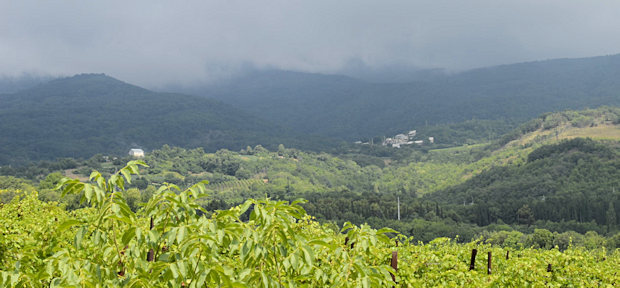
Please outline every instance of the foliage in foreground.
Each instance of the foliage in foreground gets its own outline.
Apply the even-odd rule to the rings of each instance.
[[[31,243],[25,251],[16,237],[2,239],[3,244],[17,243],[2,253],[3,264],[0,279],[1,286],[41,286],[49,284],[54,287],[95,286],[99,287],[120,286],[143,287],[147,286],[192,287],[218,286],[229,287],[259,287],[294,286],[309,287],[329,285],[349,285],[371,287],[385,286],[391,279],[388,266],[381,251],[390,241],[385,233],[394,231],[389,229],[377,231],[367,227],[345,226],[346,234],[354,248],[344,245],[344,236],[313,221],[297,203],[249,200],[241,206],[214,214],[210,219],[200,212],[205,212],[194,200],[204,196],[204,183],[197,184],[184,191],[171,184],[162,186],[144,208],[137,213],[131,211],[125,201],[123,193],[125,185],[138,170],[139,162],[133,162],[106,180],[96,172],[91,175],[92,184],[67,179],[63,181],[64,193],[78,193],[93,207],[56,226],[53,233],[75,236],[55,245],[54,254]],[[3,234],[30,234],[29,228],[49,232],[47,226],[37,226],[17,220]],[[12,203],[2,208],[3,214],[21,208],[22,202],[43,204],[31,196],[20,201],[16,198]],[[36,262],[38,266],[22,266],[22,261]],[[240,220],[249,211],[249,221]],[[29,209],[30,216],[37,214],[36,209]],[[38,236],[29,238],[36,241]]]
[[[1,226],[0,251],[0,286],[105,287],[115,286],[146,287],[332,287],[389,287],[394,285],[390,272],[395,272],[388,264],[393,251],[399,251],[400,269],[395,273],[395,279],[402,287],[413,287],[445,285],[478,287],[483,286],[582,286],[613,286],[619,284],[620,251],[569,249],[565,251],[532,249],[512,250],[510,260],[500,259],[507,250],[476,242],[463,245],[442,238],[425,245],[414,245],[413,240],[398,236],[402,244],[398,247],[386,234],[396,232],[390,229],[373,230],[366,225],[359,227],[347,223],[340,231],[333,226],[321,225],[305,213],[298,202],[289,203],[266,200],[248,200],[243,205],[207,216],[196,200],[205,196],[205,183],[199,183],[184,191],[171,184],[162,185],[142,209],[134,213],[125,202],[125,186],[143,163],[134,161],[106,180],[97,172],[92,173],[90,184],[65,178],[62,183],[63,194],[76,194],[90,204],[90,208],[67,212],[51,203],[40,202],[33,193],[16,198],[10,203],[0,207]],[[491,251],[496,258],[493,274],[487,276],[484,257],[478,257],[478,269],[468,271],[469,254],[474,247],[483,252]],[[547,264],[553,264],[553,272],[546,272]]]

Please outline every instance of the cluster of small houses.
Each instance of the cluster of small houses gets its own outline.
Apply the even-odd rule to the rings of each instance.
[[[391,138],[386,138],[382,143],[383,146],[389,146],[395,148],[399,148],[403,145],[413,145],[411,144],[423,145],[425,141],[421,140],[415,140],[414,138],[417,132],[416,130],[412,130],[407,133],[407,135],[403,134],[398,134]],[[144,158],[145,152],[141,149],[130,149],[128,154],[133,157],[138,158]],[[428,137],[428,143],[434,143],[434,137]],[[356,141],[355,144],[369,144],[368,142],[362,143],[362,141]]]
[[[407,133],[407,135],[403,134],[398,134],[393,137],[389,138],[385,138],[383,142],[382,141],[382,146],[387,146],[395,148],[399,148],[403,145],[413,145],[411,144],[423,145],[425,140],[416,140],[414,139],[417,133],[417,130],[412,130]],[[428,143],[433,144],[434,142],[434,137],[428,137]],[[362,143],[361,141],[357,141],[356,144],[370,144],[368,143]]]

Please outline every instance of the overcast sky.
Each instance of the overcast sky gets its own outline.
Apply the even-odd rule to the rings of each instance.
[[[340,70],[349,63],[364,63],[372,68],[392,65],[459,70],[492,65],[556,58],[597,56],[620,53],[620,1],[522,0],[507,1],[491,0],[443,1],[439,0],[377,1],[358,0],[258,1],[249,0],[193,1],[23,1],[0,0],[0,75],[18,75],[22,73],[65,75],[88,72],[105,73],[125,81],[153,88],[164,84],[206,82],[226,76],[248,66],[328,73]]]

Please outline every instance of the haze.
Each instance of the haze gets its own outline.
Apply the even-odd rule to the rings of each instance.
[[[620,1],[414,1],[286,1],[109,1],[0,1],[0,75],[11,76],[24,74],[63,75],[90,72],[105,73],[128,82],[153,88],[171,84],[180,85],[208,83],[232,76],[248,68],[270,68],[323,73],[337,73],[354,69],[383,69],[394,66],[420,69],[435,68],[458,71],[477,67],[554,58],[586,57],[619,53]]]

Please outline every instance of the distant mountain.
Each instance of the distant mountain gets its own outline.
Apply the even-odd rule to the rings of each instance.
[[[194,89],[195,94],[219,99],[265,119],[282,124],[304,133],[313,133],[350,140],[383,135],[392,135],[397,132],[429,125],[451,123],[474,119],[495,120],[509,120],[510,124],[529,119],[542,113],[570,109],[579,109],[604,105],[620,105],[620,55],[578,59],[563,59],[507,65],[478,69],[452,75],[435,74],[416,82],[404,83],[372,83],[344,76],[316,74],[275,70],[249,73],[228,83],[201,89]]]
[[[139,147],[150,150],[167,144],[184,147],[202,147],[212,151],[220,148],[239,149],[260,144],[274,147],[279,143],[292,144],[302,141],[295,137],[281,136],[295,134],[218,101],[187,95],[154,92],[128,84],[102,74],[84,74],[68,78],[59,79],[13,94],[0,94],[0,163],[16,163],[31,160],[48,159],[60,157],[89,157],[97,153],[109,153],[125,155],[130,148]]]
[[[369,82],[380,83],[402,83],[432,80],[446,75],[446,70],[434,68],[436,69],[423,68],[405,64],[394,64],[379,66],[370,66],[358,59],[354,59],[345,63],[341,69],[338,70],[333,74],[344,75]]]
[[[0,76],[0,94],[5,93],[14,93],[21,90],[24,90],[49,81],[53,79],[53,77],[49,76],[32,75],[28,74],[17,76]]]

